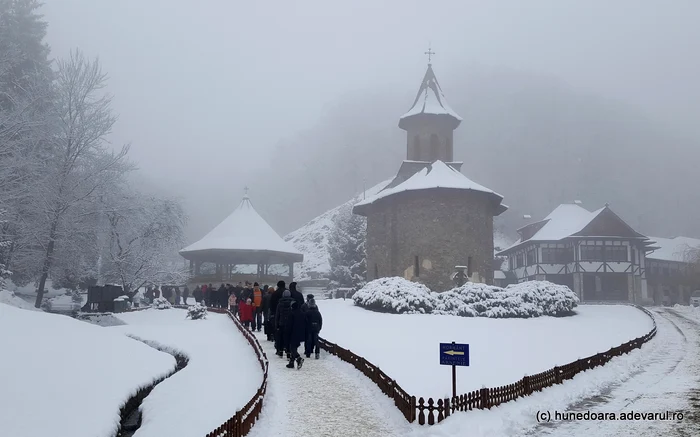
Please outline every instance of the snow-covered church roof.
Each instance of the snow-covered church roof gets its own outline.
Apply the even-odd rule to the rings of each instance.
[[[688,262],[690,256],[700,250],[700,239],[688,237],[662,238],[649,236],[649,239],[652,240],[656,248],[653,252],[646,255],[646,258],[664,261],[683,262]]]
[[[246,194],[236,209],[218,225],[201,239],[181,250],[179,254],[183,254],[202,251],[267,251],[302,256],[291,243],[284,241],[277,233],[258,213],[253,207],[247,194]]]
[[[504,211],[508,207],[500,204],[503,196],[469,179],[465,175],[439,160],[437,160],[414,174],[403,182],[391,188],[384,189],[375,195],[368,198],[356,204],[355,207],[362,207],[373,203],[381,199],[401,192],[421,190],[441,188],[478,191],[492,195],[497,199],[501,209]]]
[[[431,64],[428,64],[428,67],[416,97],[412,106],[400,119],[399,126],[403,128],[402,123],[407,119],[414,116],[422,114],[439,115],[447,115],[453,117],[458,124],[463,120],[449,105],[433,71]]]

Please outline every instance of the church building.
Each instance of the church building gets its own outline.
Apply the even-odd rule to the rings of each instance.
[[[449,106],[431,65],[429,65],[412,106],[399,120],[399,127],[407,132],[406,156],[395,177],[383,190],[355,205],[352,212],[367,217],[367,233],[366,248],[368,281],[383,277],[399,276],[424,284],[434,291],[444,291],[454,287],[452,279],[456,266],[465,266],[467,275],[474,281],[493,284],[493,217],[502,214],[507,208],[502,202],[503,196],[469,179],[461,173],[462,162],[454,161],[453,134],[463,119]]]

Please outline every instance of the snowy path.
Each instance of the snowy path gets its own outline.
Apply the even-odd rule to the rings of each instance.
[[[268,390],[260,419],[248,436],[255,437],[304,437],[308,436],[321,437],[351,436],[360,437],[386,437],[406,435],[409,425],[390,400],[368,379],[353,367],[322,351],[320,360],[305,359],[302,369],[286,369],[287,360],[276,356],[272,343],[267,341],[264,335],[256,334],[270,361]]]
[[[536,427],[535,435],[548,436],[588,436],[592,435],[649,437],[654,436],[691,436],[700,435],[700,417],[697,404],[700,369],[700,324],[668,309],[654,308],[658,329],[657,337],[650,343],[651,348],[645,351],[643,367],[628,379],[609,386],[596,395],[568,407],[565,411],[617,413],[681,411],[684,415],[683,420],[625,421],[590,421],[554,422]]]

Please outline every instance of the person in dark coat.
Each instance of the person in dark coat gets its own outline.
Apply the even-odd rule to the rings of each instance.
[[[282,296],[277,303],[275,315],[275,344],[276,354],[282,358],[285,349],[289,355],[288,347],[289,343],[289,331],[285,328],[291,315],[294,299],[291,298],[291,294],[289,290],[283,290]]]
[[[312,294],[308,294],[305,302],[302,306],[301,308],[303,312],[306,312],[308,310],[309,306],[309,302],[312,300],[314,300],[314,295]]]
[[[193,296],[195,300],[196,303],[200,303],[202,301],[203,297],[203,293],[201,288],[198,284],[198,286],[196,286],[193,292]]]
[[[304,306],[304,296],[296,289],[297,283],[292,281],[289,285],[289,289],[291,293],[291,296],[298,304],[300,310],[303,304]]]
[[[293,300],[291,306],[291,312],[286,321],[284,328],[285,332],[284,336],[286,341],[288,341],[289,363],[285,366],[288,368],[293,368],[296,360],[297,369],[301,369],[304,361],[304,358],[299,354],[298,349],[301,344],[305,342],[306,334],[306,320],[305,315],[301,310],[301,305],[297,300]]]
[[[286,287],[285,281],[278,281],[277,288],[273,293],[270,299],[270,310],[271,316],[275,316],[278,303],[281,298]]]
[[[180,300],[181,298],[181,291],[179,287],[177,285],[174,289],[175,299],[175,304],[178,305],[182,302]]]
[[[187,305],[187,301],[189,297],[190,291],[187,285],[185,285],[182,292],[182,303],[185,305]]]
[[[222,283],[219,288],[217,292],[217,301],[218,307],[223,308],[227,308],[228,306],[228,294],[225,285]]]
[[[161,293],[158,287],[159,286],[155,286],[153,293],[154,299],[158,299],[161,295]]]
[[[303,314],[305,315],[306,327],[305,356],[309,359],[312,352],[315,352],[315,359],[319,359],[320,355],[320,349],[318,340],[320,331],[321,331],[323,321],[322,316],[313,298],[307,301],[307,311]]]
[[[264,288],[264,291],[262,303],[263,320],[264,332],[268,341],[274,341],[274,331],[272,327],[272,319],[270,309],[270,302],[272,295],[274,291],[274,287],[268,287],[267,284]]]

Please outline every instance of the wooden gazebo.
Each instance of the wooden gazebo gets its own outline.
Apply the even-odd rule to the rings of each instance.
[[[191,285],[229,283],[241,281],[256,281],[262,284],[274,284],[279,280],[292,281],[294,274],[294,263],[303,261],[303,255],[296,250],[291,243],[284,241],[264,219],[254,209],[246,192],[238,207],[216,227],[201,239],[181,250],[180,255],[190,261]],[[257,273],[234,273],[236,265],[257,265]],[[288,275],[273,274],[270,265],[288,265]],[[201,267],[208,263],[212,268],[207,271]]]

